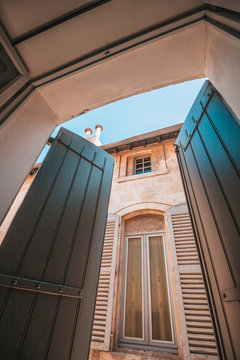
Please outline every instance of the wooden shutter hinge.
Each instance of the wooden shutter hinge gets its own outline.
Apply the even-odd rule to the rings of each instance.
[[[54,138],[50,136],[48,139],[47,144],[49,146],[51,146],[53,144]]]
[[[227,302],[240,301],[240,287],[236,287],[238,288],[225,289],[227,290],[222,291],[222,297],[224,302]]]
[[[40,281],[30,279],[14,276],[4,274],[0,274],[0,287],[7,287],[16,289],[21,290],[36,292],[52,295],[54,295],[75,298],[82,298],[83,294],[83,290],[78,288],[59,284],[51,283]]]

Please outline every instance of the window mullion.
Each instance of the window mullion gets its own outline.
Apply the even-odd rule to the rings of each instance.
[[[151,340],[152,325],[151,310],[151,298],[150,279],[150,267],[149,248],[149,239],[148,235],[145,235],[146,241],[146,257],[145,255],[146,261],[146,285],[147,303],[147,312],[148,318],[147,320],[148,334],[147,342],[149,346],[149,344]]]
[[[150,331],[149,322],[149,314],[150,316],[149,309],[150,304],[149,293],[149,287],[148,270],[149,266],[148,247],[148,240],[147,235],[143,235],[143,267],[144,273],[143,271],[144,276],[143,287],[143,292],[144,300],[143,298],[144,304],[144,339],[148,345],[149,342]]]

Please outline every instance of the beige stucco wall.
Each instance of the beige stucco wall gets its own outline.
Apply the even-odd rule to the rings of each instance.
[[[240,93],[239,89],[240,79],[240,39],[228,34],[222,30],[218,29],[211,25],[208,25],[206,29],[207,33],[206,52],[205,74],[210,80],[233,110],[238,118],[240,118],[240,109],[239,105],[240,101]]]
[[[0,246],[8,230],[15,215],[23,201],[30,186],[34,178],[36,173],[34,172],[33,174],[29,174],[19,191],[7,215],[2,223],[0,227]]]
[[[123,261],[124,235],[129,227],[128,224],[132,223],[136,215],[146,215],[148,219],[155,218],[153,214],[159,215],[159,226],[164,227],[167,232],[167,224],[165,213],[169,207],[186,202],[175,152],[174,143],[176,139],[172,139],[157,143],[139,147],[113,154],[116,160],[114,169],[112,187],[110,198],[109,213],[119,214],[121,226],[118,241],[118,252],[115,285],[115,303],[113,312],[112,327],[112,351],[107,352],[92,349],[88,360],[133,360],[154,359],[158,358],[165,359],[182,359],[183,350],[181,341],[179,319],[177,313],[175,313],[176,325],[176,330],[178,339],[179,355],[175,355],[162,352],[140,351],[128,349],[121,349],[118,347],[119,339],[119,331],[121,323],[121,297],[123,274]],[[136,175],[131,171],[136,157],[151,155],[153,172],[144,174]],[[169,266],[171,282],[173,287],[173,302],[175,310],[177,312],[176,294],[174,282],[173,268],[170,253],[169,237],[167,233],[166,236],[169,258]],[[161,225],[163,218],[165,222]],[[139,231],[143,231],[142,227]]]
[[[48,106],[39,93],[35,92],[13,113],[0,127],[0,152],[1,156],[0,167],[0,225],[25,179],[45,144],[57,121],[57,117]]]
[[[136,355],[136,353],[116,352],[102,352],[91,350],[90,353],[89,360],[158,360],[165,360],[163,359],[170,360],[179,360],[179,356],[168,354],[162,354],[160,355],[154,354],[150,352],[143,351]],[[200,359],[199,357],[199,360],[206,360],[202,358]]]
[[[164,211],[169,207],[185,202],[185,198],[176,156],[174,149],[174,143],[175,139],[171,139],[163,142],[144,147],[134,148],[133,150],[121,152],[116,155],[112,154],[116,160],[114,170],[111,195],[110,198],[109,213],[119,214],[121,216],[132,211],[143,209],[155,209]],[[123,157],[128,156],[138,156],[142,154],[154,153],[159,148],[162,155],[162,146],[164,153],[165,161],[161,159],[161,165],[158,170],[142,175],[119,177],[120,171],[123,166],[122,161]]]

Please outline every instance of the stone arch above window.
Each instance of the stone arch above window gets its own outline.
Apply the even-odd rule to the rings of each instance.
[[[138,215],[149,214],[154,214],[159,215],[157,214],[163,215],[168,209],[168,208],[172,206],[171,204],[158,202],[159,201],[150,201],[152,202],[146,201],[141,201],[143,202],[133,203],[128,205],[122,208],[115,212],[116,215],[118,215],[124,219],[125,222],[128,219]]]
[[[125,233],[128,234],[138,233],[153,232],[164,231],[165,227],[164,216],[159,214],[143,214],[141,215],[137,215],[125,221]]]

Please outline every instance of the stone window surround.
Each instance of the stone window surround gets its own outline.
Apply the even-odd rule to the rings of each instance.
[[[155,150],[153,145],[150,150],[145,148],[133,150],[125,152],[120,155],[119,170],[117,182],[119,183],[129,181],[161,175],[168,173],[168,170],[165,155],[164,145],[155,144]],[[151,158],[151,165],[152,169],[151,172],[143,173],[139,174],[135,174],[135,160],[140,157],[148,157],[149,155]]]
[[[174,287],[173,283],[171,265],[172,267],[172,260],[169,253],[169,239],[168,230],[166,231],[165,227],[167,228],[166,208],[161,209],[154,209],[153,205],[149,210],[144,203],[144,206],[138,209],[128,211],[121,214],[121,226],[119,234],[119,248],[116,273],[117,275],[115,292],[122,295],[124,278],[124,251],[126,236],[126,221],[134,217],[141,215],[159,215],[163,217],[164,227],[159,231],[165,233],[165,240],[167,260],[166,265],[170,283],[170,302],[173,319],[173,327],[175,343],[173,349],[178,347],[179,345],[176,326],[176,312],[174,304],[175,302],[175,295],[172,287]],[[145,356],[148,351],[149,356],[156,357],[168,354],[169,358],[178,359],[178,355],[176,355],[174,349],[173,351],[169,350],[171,346],[164,349],[160,346],[157,351],[150,346],[145,346],[128,344],[124,341],[121,345],[121,340],[122,324],[120,314],[122,311],[122,303],[117,301],[118,297],[116,297],[114,303],[115,320],[113,320],[112,329],[114,336],[112,350],[114,355],[115,351],[134,355],[140,359],[143,352]]]

